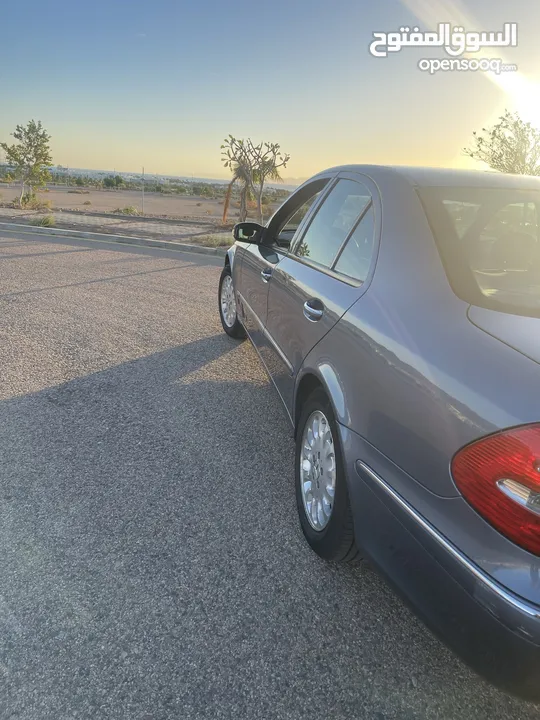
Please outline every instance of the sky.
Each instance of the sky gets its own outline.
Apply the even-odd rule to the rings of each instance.
[[[305,178],[327,167],[347,163],[403,164],[470,167],[475,164],[464,156],[461,148],[470,143],[472,132],[497,118],[506,107],[518,110],[540,127],[540,46],[536,31],[540,22],[540,3],[518,0],[364,0],[207,0],[203,3],[180,0],[93,0],[87,4],[66,0],[6,2],[0,11],[0,141],[7,141],[16,124],[40,119],[50,134],[54,163],[71,167],[126,171],[167,174],[226,179],[230,172],[221,165],[220,146],[227,134],[278,143],[291,157],[284,178]],[[421,57],[441,57],[440,50],[406,48],[385,58],[371,57],[368,48],[375,31],[393,32],[404,25],[428,30],[449,19],[467,23],[466,30],[501,30],[504,22],[518,22],[518,48],[503,48],[505,61],[517,64],[520,72],[494,78],[480,72],[424,73],[416,67]],[[500,57],[499,48],[492,48],[489,57]]]

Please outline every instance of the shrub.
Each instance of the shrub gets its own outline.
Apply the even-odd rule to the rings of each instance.
[[[13,200],[14,207],[19,207],[19,204],[24,208],[28,206],[28,203],[35,201],[36,197],[33,192],[25,192],[20,201],[19,202],[19,197],[15,197]]]
[[[47,227],[55,227],[55,220],[54,216],[50,215],[46,215],[46,216],[32,220],[30,224],[34,226]]]
[[[34,197],[26,206],[28,209],[37,210],[49,210],[53,207],[51,201],[47,200],[42,200],[38,197]]]
[[[90,194],[90,191],[86,190],[78,189],[73,189],[71,190],[67,190],[68,194]]]
[[[38,197],[32,192],[28,192],[23,195],[21,204],[22,208],[32,210],[50,210],[52,206],[51,202],[48,200],[43,200]],[[13,199],[13,207],[19,207],[19,197]]]
[[[87,201],[84,202],[83,205],[87,206],[91,205],[91,202],[87,200]]]
[[[118,208],[113,211],[113,213],[117,214],[132,215],[139,215],[139,211],[133,206],[127,206],[123,208]]]

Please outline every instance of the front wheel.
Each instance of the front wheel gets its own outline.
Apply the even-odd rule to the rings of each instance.
[[[237,306],[230,266],[226,265],[223,270],[220,278],[218,295],[220,319],[224,330],[231,337],[239,339],[247,337],[245,331],[237,316]]]
[[[355,543],[353,521],[337,427],[332,407],[323,389],[316,389],[309,397],[303,406],[297,431],[295,465],[297,506],[302,530],[309,545],[323,559],[335,561],[348,561],[354,559],[358,553]]]

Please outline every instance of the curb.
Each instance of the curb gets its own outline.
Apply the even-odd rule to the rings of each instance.
[[[17,223],[8,223],[0,222],[0,230],[11,231],[28,232],[65,238],[77,238],[89,240],[112,242],[129,245],[160,248],[180,252],[188,252],[225,257],[228,248],[221,247],[213,248],[197,245],[144,238],[110,234],[42,227]]]

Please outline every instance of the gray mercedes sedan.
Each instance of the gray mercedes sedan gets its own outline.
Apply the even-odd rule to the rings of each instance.
[[[321,172],[293,193],[265,225],[243,222],[234,227],[235,244],[228,250],[219,286],[219,309],[224,331],[234,338],[250,337],[283,402],[296,440],[295,479],[299,521],[308,544],[323,558],[339,562],[360,555],[375,566],[437,634],[479,672],[504,689],[527,698],[540,700],[540,178],[436,169],[365,166],[344,166]]]

